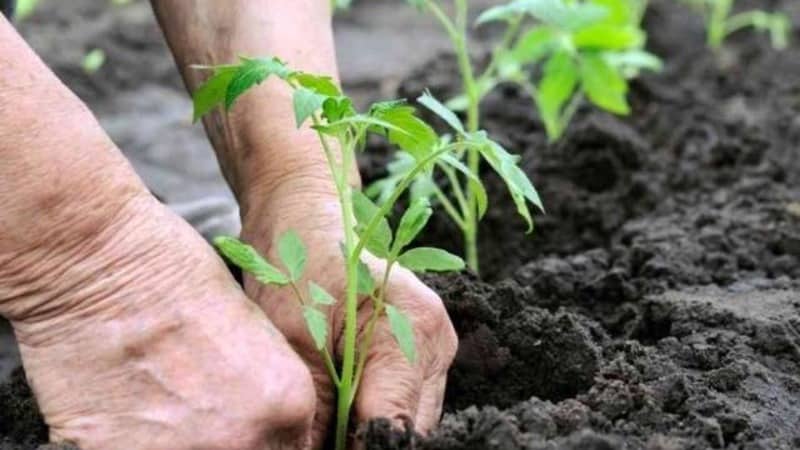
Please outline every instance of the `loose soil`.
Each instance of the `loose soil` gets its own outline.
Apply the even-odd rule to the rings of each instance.
[[[528,99],[512,86],[501,87],[488,98],[482,111],[488,132],[522,156],[522,163],[541,193],[549,212],[537,217],[537,232],[527,236],[498,180],[488,177],[492,205],[481,229],[482,279],[466,274],[426,279],[444,298],[462,341],[447,390],[446,413],[439,429],[427,440],[390,427],[388,421],[375,421],[361,431],[369,450],[434,449],[461,450],[508,449],[800,449],[800,157],[800,46],[777,53],[761,37],[748,33],[735,36],[724,51],[715,55],[704,49],[702,23],[673,0],[655,1],[646,19],[651,50],[665,58],[666,70],[634,82],[630,96],[634,114],[624,119],[586,108],[580,111],[563,141],[549,145]],[[0,449],[33,448],[47,437],[20,370],[0,392]],[[401,96],[412,98],[427,87],[444,97],[458,88],[453,58],[443,54],[401,85]],[[457,234],[444,216],[437,216],[427,241],[459,250]],[[741,4],[783,8],[800,24],[800,5],[790,0]],[[362,165],[367,178],[380,176],[380,155]]]

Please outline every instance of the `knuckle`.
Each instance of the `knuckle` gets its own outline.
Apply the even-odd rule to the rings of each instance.
[[[421,296],[414,312],[415,327],[421,341],[427,346],[426,351],[430,355],[432,370],[447,370],[455,358],[458,347],[458,336],[443,302],[438,296],[430,292],[428,296]]]
[[[311,425],[316,406],[316,393],[312,377],[308,369],[299,358],[293,356],[281,365],[280,382],[273,379],[264,380],[269,384],[269,402],[263,402],[264,407],[261,411],[259,423],[265,424],[272,431],[285,431],[291,433],[303,434],[307,432]]]

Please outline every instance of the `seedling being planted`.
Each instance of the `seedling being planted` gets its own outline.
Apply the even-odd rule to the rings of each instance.
[[[406,0],[411,4],[432,14],[442,26],[452,42],[461,76],[463,93],[442,106],[428,94],[421,100],[447,122],[456,133],[456,143],[463,143],[461,172],[443,167],[449,189],[447,193],[429,179],[420,180],[415,196],[428,196],[442,205],[463,234],[467,264],[478,272],[477,232],[478,222],[485,211],[485,193],[478,189],[479,169],[483,158],[507,181],[511,178],[519,181],[510,184],[512,197],[518,206],[527,200],[542,209],[540,199],[523,172],[508,168],[506,162],[488,157],[469,143],[481,136],[479,107],[486,95],[500,83],[515,83],[522,87],[534,101],[550,140],[559,139],[585,97],[595,105],[616,114],[628,114],[630,109],[626,99],[629,78],[636,76],[643,69],[660,69],[659,59],[643,50],[646,35],[639,25],[646,5],[645,0],[593,0],[584,2],[565,0],[518,0],[486,10],[478,17],[477,26],[496,21],[505,25],[504,35],[492,53],[489,63],[479,73],[470,59],[469,36],[469,9],[467,0],[453,0],[454,16],[449,16],[438,0]],[[386,197],[380,192],[402,176],[409,160],[408,155],[401,153],[389,168],[389,177],[371,188],[370,193]],[[451,111],[465,111],[466,125],[462,124]],[[533,223],[526,210],[520,210],[531,231]],[[524,191],[513,189],[524,184]]]
[[[759,10],[752,10],[733,14],[734,0],[685,0],[685,2],[697,9],[705,17],[707,32],[707,44],[714,50],[721,48],[726,38],[737,31],[749,28],[768,33],[773,47],[778,50],[787,48],[791,23],[789,18],[785,14],[777,13],[771,13]]]
[[[307,279],[305,272],[306,260],[310,258],[300,237],[291,230],[280,236],[276,246],[279,261],[270,262],[252,247],[232,237],[220,237],[215,240],[216,247],[232,262],[263,283],[291,290],[298,302],[298,313],[303,315],[309,332],[338,392],[336,436],[336,449],[345,449],[351,407],[356,396],[377,321],[385,316],[400,348],[412,365],[416,360],[416,352],[411,320],[385,296],[390,272],[397,265],[419,272],[462,270],[464,265],[463,259],[436,248],[407,248],[426,225],[432,213],[428,199],[421,197],[410,203],[393,230],[387,218],[403,194],[424,174],[429,174],[437,167],[472,175],[460,162],[459,155],[465,148],[474,149],[495,163],[521,198],[533,198],[534,191],[515,164],[516,159],[480,132],[467,133],[454,114],[427,95],[421,101],[449,120],[463,138],[459,142],[451,143],[440,139],[429,125],[416,116],[414,108],[401,101],[375,103],[366,113],[358,113],[331,78],[292,70],[278,58],[243,58],[236,64],[201,68],[212,72],[210,78],[194,94],[195,120],[222,104],[228,111],[245,92],[271,77],[283,80],[293,91],[293,106],[298,129],[309,123],[317,135],[337,191],[343,221],[342,262],[346,275],[346,290],[344,298],[344,347],[339,366],[329,346],[327,308],[337,300],[321,286]],[[362,148],[369,133],[381,135],[404,152],[409,158],[403,175],[384,189],[385,198],[378,205],[348,183],[348,174],[355,165],[356,151]],[[358,335],[357,312],[359,297],[371,299],[373,312],[362,334]],[[385,260],[385,270],[377,282],[363,260],[366,252]],[[485,192],[479,179],[470,177],[478,192]],[[481,195],[480,210],[485,210],[485,195]],[[520,201],[519,208],[528,216],[524,201]],[[340,157],[334,154],[334,147],[340,151]]]

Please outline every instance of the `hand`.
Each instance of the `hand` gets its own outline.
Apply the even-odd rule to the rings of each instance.
[[[396,266],[390,274],[387,292],[387,302],[403,310],[412,319],[419,357],[415,365],[409,365],[392,336],[384,317],[377,326],[354,408],[359,423],[379,416],[393,419],[410,418],[419,432],[426,433],[437,424],[440,418],[447,373],[457,349],[457,337],[440,298],[407,270]],[[298,233],[307,247],[308,257],[306,280],[314,281],[340,300],[329,312],[329,348],[336,348],[336,357],[342,354],[345,279],[343,261],[339,244],[343,239],[340,207],[336,196],[329,190],[313,189],[314,181],[297,177],[273,190],[262,199],[263,203],[245,216],[243,238],[271,260],[278,261],[272,247],[280,234],[290,229]],[[266,286],[251,278],[245,278],[246,291],[264,310],[298,353],[308,364],[317,389],[317,408],[312,435],[315,449],[321,446],[335,413],[335,388],[307,330],[297,301],[289,289]],[[385,265],[382,261],[368,254],[364,259],[376,279],[381,280]],[[362,302],[359,309],[360,331],[372,312],[372,302]]]
[[[14,300],[12,319],[27,373],[54,441],[73,441],[85,450],[130,449],[308,449],[315,397],[308,369],[264,316],[263,312],[245,297],[218,257],[195,232],[145,193],[129,201],[111,223],[98,227],[83,224],[58,235],[67,246],[45,258],[35,258],[39,250],[31,250],[14,259],[17,268],[0,268],[0,302],[16,292],[26,298]],[[0,261],[7,256],[0,248]]]

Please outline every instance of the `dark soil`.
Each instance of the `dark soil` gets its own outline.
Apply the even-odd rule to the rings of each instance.
[[[580,112],[563,141],[549,146],[529,100],[511,85],[500,88],[487,99],[483,112],[485,125],[493,136],[524,157],[522,163],[541,193],[549,213],[538,216],[537,232],[528,237],[497,179],[488,181],[493,203],[482,226],[483,281],[468,275],[429,278],[430,284],[443,296],[462,340],[451,375],[443,424],[428,440],[390,428],[387,421],[375,421],[362,431],[369,450],[441,449],[446,450],[531,449],[800,449],[800,148],[800,46],[778,53],[763,38],[747,32],[733,37],[725,51],[715,56],[704,48],[701,22],[673,0],[655,1],[646,21],[652,50],[666,59],[666,70],[633,83],[631,117],[619,118],[587,108]],[[0,443],[0,449],[31,447],[47,436],[25,385],[18,381],[0,389],[0,435],[22,447]],[[444,97],[458,87],[453,59],[443,55],[402,85],[401,96],[412,98],[427,86]],[[459,250],[458,233],[439,215],[427,240]],[[749,4],[784,8],[800,24],[800,4],[789,0]],[[368,160],[363,167],[369,178],[380,174]]]

